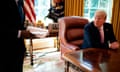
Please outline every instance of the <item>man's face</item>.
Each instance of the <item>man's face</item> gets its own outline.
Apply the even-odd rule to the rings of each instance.
[[[106,17],[103,13],[99,12],[98,11],[95,15],[94,23],[96,27],[101,27],[104,23],[106,19]]]

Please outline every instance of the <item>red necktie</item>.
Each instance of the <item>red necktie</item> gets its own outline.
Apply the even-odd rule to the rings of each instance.
[[[104,33],[103,29],[99,29],[101,41],[101,43],[104,43]]]

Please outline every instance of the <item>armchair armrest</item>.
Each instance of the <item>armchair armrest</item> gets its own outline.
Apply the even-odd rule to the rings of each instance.
[[[67,43],[63,45],[65,46],[65,47],[70,49],[74,51],[81,49],[79,47],[72,44],[69,44]]]
[[[71,44],[66,41],[66,39],[63,39],[65,38],[61,36],[60,42],[61,44],[62,45],[66,48],[71,50],[75,50],[73,51],[78,50],[80,49],[78,46]]]

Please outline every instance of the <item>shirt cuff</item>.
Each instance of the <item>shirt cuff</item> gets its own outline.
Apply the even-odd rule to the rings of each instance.
[[[19,30],[18,33],[18,38],[22,37],[21,36],[21,30]]]

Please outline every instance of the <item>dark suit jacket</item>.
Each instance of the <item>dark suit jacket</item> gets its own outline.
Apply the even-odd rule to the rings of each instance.
[[[4,65],[2,65],[3,69],[2,67],[3,70],[4,68],[4,72],[8,72],[6,71],[5,70],[9,70],[11,72],[22,72],[21,68],[22,70],[23,57],[26,49],[25,46],[23,38],[18,38],[18,31],[24,29],[24,26],[22,22],[21,23],[21,19],[18,8],[14,0],[8,0],[6,1],[0,2],[4,5],[0,7],[3,7],[1,11],[1,16],[0,14],[1,20],[0,19],[1,23],[1,29],[2,27],[5,28],[1,30],[1,44],[2,42],[1,46],[1,48],[2,46],[1,51],[3,54],[0,55],[2,55],[1,59]]]
[[[112,42],[116,41],[116,39],[114,35],[113,29],[111,24],[107,23],[104,23],[103,27],[104,31],[104,43],[101,43],[100,40],[100,35],[98,30],[97,27],[94,26],[93,22],[92,22],[88,24],[87,23],[84,29],[84,40],[82,45],[81,48],[92,48],[90,47],[95,48],[109,48],[108,45],[108,41]]]

